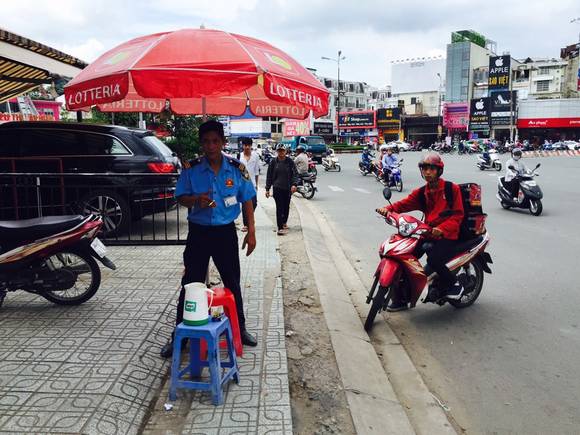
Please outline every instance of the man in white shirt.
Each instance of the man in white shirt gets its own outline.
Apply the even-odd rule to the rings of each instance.
[[[516,178],[518,174],[522,174],[529,171],[526,165],[522,162],[520,160],[522,156],[522,150],[519,148],[514,148],[511,153],[512,157],[506,164],[505,186],[510,192],[513,198],[516,199],[519,191],[519,182]],[[515,169],[510,169],[510,166],[514,168]]]
[[[294,159],[295,164],[299,175],[304,175],[308,173],[308,166],[309,159],[305,152],[305,147],[302,145],[298,145],[296,148],[296,156]]]
[[[243,147],[243,151],[239,157],[240,162],[245,166],[250,176],[250,178],[256,190],[258,190],[258,180],[260,172],[260,166],[258,154],[252,150],[252,139],[248,137],[242,137],[241,142]],[[242,208],[243,224],[242,232],[246,232],[248,230],[247,223],[248,225],[247,216]],[[257,195],[252,199],[254,211],[257,206]]]

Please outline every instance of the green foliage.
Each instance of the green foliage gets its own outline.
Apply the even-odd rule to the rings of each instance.
[[[202,118],[193,116],[176,116],[161,123],[160,124],[172,134],[165,142],[177,155],[186,160],[194,158],[201,153],[198,135],[199,126],[203,123]]]
[[[129,127],[138,127],[139,117],[139,113],[121,113],[119,112],[114,114],[114,124]],[[113,124],[113,113],[108,113],[102,112],[95,107],[91,108],[92,119],[83,120],[83,122],[93,123],[100,124],[105,124],[109,125]]]

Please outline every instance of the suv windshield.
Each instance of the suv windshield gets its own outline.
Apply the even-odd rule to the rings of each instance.
[[[173,151],[166,145],[154,135],[146,135],[148,136],[143,136],[143,140],[154,147],[155,148],[164,156],[173,156]]]

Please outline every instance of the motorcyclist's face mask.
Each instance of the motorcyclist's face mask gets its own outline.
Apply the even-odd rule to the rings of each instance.
[[[515,154],[513,157],[514,160],[517,161],[521,158],[521,155],[519,154]]]

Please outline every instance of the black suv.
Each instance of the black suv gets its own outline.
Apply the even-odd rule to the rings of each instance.
[[[0,125],[0,219],[20,219],[48,215],[73,213],[97,213],[103,215],[105,236],[118,235],[128,230],[131,222],[144,216],[163,211],[175,206],[174,192],[177,176],[181,169],[180,161],[172,151],[149,131],[118,126],[55,122],[11,122]],[[19,175],[1,175],[9,173]]]

